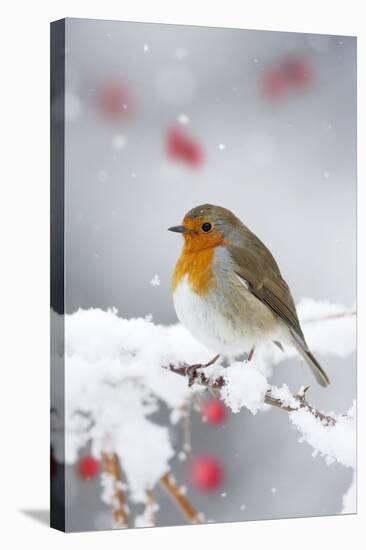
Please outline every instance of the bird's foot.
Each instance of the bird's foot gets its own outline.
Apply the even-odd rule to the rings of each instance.
[[[197,378],[197,370],[203,368],[208,367],[215,363],[218,359],[220,356],[220,354],[218,354],[206,364],[195,364],[187,366],[185,372],[188,379],[188,386],[191,387],[194,383]]]
[[[207,363],[203,365],[203,367],[207,367],[212,365],[213,364],[219,359],[220,355],[221,354],[217,354],[217,355],[212,358],[214,359],[212,359]]]
[[[197,370],[205,366],[206,365],[198,364],[194,364],[186,367],[185,372],[186,375],[188,379],[188,387],[190,387],[194,384],[197,377]]]

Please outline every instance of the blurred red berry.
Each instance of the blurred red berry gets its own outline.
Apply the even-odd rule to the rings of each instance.
[[[290,58],[285,60],[282,66],[283,71],[289,84],[293,85],[300,88],[308,84],[311,80],[313,76],[313,72],[309,64],[305,61],[301,59],[294,58]]]
[[[185,138],[182,131],[177,128],[173,128],[168,131],[167,136],[166,143],[167,153],[169,157],[173,159],[177,159],[181,158],[184,147],[184,142]]]
[[[85,480],[90,480],[94,478],[99,474],[100,468],[100,462],[94,457],[90,455],[86,455],[81,457],[78,463],[77,467],[78,473],[81,478]]]
[[[185,145],[184,150],[183,158],[188,165],[195,166],[199,166],[203,161],[203,153],[201,147],[197,143],[186,141]]]
[[[203,161],[203,152],[201,146],[190,138],[188,138],[180,128],[173,128],[168,131],[166,139],[166,150],[169,157],[173,160],[178,160],[190,166],[199,166]]]
[[[226,417],[226,409],[224,405],[221,401],[214,399],[209,399],[204,402],[201,409],[202,417],[203,421],[213,425],[217,425],[222,424]]]
[[[124,86],[115,82],[109,82],[101,87],[98,94],[98,102],[101,113],[107,118],[111,120],[119,120],[127,116],[131,109],[131,101],[128,93]]]
[[[285,73],[281,69],[277,68],[269,70],[264,73],[262,83],[263,91],[266,96],[271,99],[278,99],[282,98],[285,94],[287,90],[287,82]]]
[[[207,455],[201,455],[192,460],[189,466],[189,476],[191,484],[197,489],[201,491],[213,491],[219,487],[223,479],[223,469],[219,461],[214,457]]]

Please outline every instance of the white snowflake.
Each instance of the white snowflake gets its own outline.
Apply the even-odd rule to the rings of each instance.
[[[188,124],[190,120],[188,116],[186,114],[182,113],[180,114],[179,114],[177,118],[180,124],[185,125],[187,125]]]
[[[153,287],[160,286],[160,278],[158,274],[155,274],[153,278],[150,281],[150,283]]]
[[[122,134],[116,134],[113,136],[112,143],[113,147],[118,150],[125,148],[127,141],[126,137]]]

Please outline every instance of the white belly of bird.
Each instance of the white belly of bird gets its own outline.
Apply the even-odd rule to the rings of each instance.
[[[260,303],[252,293],[243,287],[234,301],[227,302],[219,288],[213,288],[203,297],[192,290],[185,275],[178,285],[173,296],[176,313],[181,323],[187,328],[194,338],[216,353],[233,356],[248,352],[253,346],[262,344],[272,340],[281,340],[283,328],[275,319],[273,315],[266,306]]]

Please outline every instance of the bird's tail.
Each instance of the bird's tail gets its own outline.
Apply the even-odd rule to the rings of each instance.
[[[296,348],[311,369],[313,374],[318,382],[321,386],[325,387],[331,383],[326,373],[317,360],[307,347],[306,343],[299,338],[291,332],[293,337],[293,342]]]

